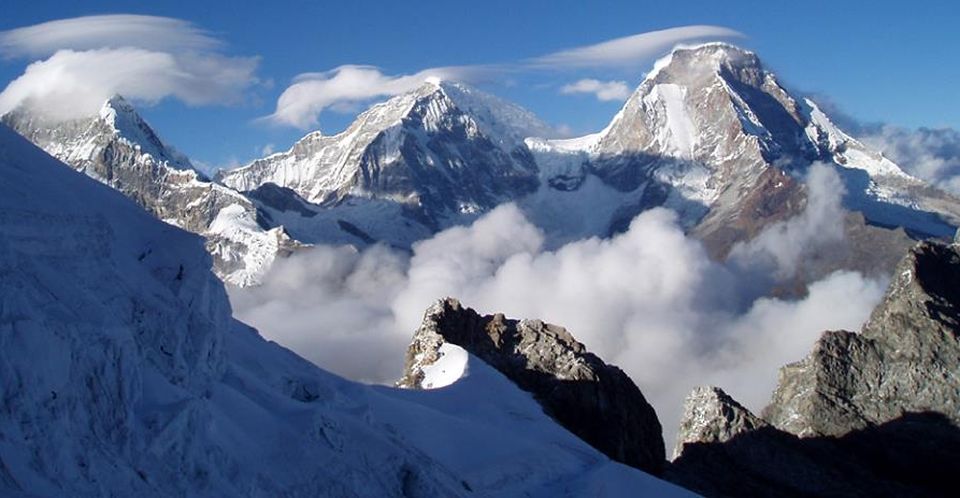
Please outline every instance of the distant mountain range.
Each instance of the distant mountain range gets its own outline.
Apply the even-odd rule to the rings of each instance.
[[[656,64],[604,131],[574,139],[551,139],[552,129],[523,108],[460,83],[433,80],[412,91],[371,107],[343,132],[330,136],[313,131],[288,149],[209,179],[196,172],[187,159],[166,144],[120,96],[107,102],[98,116],[66,123],[50,123],[22,108],[2,116],[2,121],[57,158],[127,194],[159,218],[205,236],[219,276],[236,286],[258,283],[275,258],[317,242],[363,246],[380,243],[404,249],[444,228],[468,223],[503,202],[514,202],[548,235],[548,246],[590,236],[607,236],[625,229],[635,214],[658,205],[676,210],[686,231],[703,241],[712,256],[722,260],[736,243],[750,240],[766,227],[797,214],[806,203],[806,189],[800,180],[812,162],[827,163],[840,173],[846,190],[843,204],[850,214],[840,221],[852,243],[847,251],[811,265],[806,280],[839,268],[886,274],[914,239],[951,236],[960,222],[960,200],[905,173],[898,165],[841,131],[815,103],[790,93],[753,53],[728,44],[715,43],[675,50]]]

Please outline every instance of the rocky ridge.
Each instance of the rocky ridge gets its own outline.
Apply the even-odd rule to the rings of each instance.
[[[96,116],[64,122],[52,123],[24,108],[19,108],[0,117],[1,121],[52,155],[75,169],[116,189],[135,201],[159,219],[206,237],[208,251],[213,255],[217,274],[226,281],[238,285],[246,285],[258,282],[277,255],[289,253],[298,245],[280,228],[271,228],[264,223],[256,206],[246,197],[231,189],[212,182],[194,168],[187,158],[164,143],[128,102],[118,95],[107,101]]]
[[[921,242],[899,263],[886,295],[859,333],[829,330],[817,341],[809,357],[781,369],[779,384],[761,418],[754,415],[716,388],[699,388],[688,398],[669,479],[709,496],[733,496],[756,493],[790,496],[899,496],[906,495],[949,496],[954,492],[952,481],[960,467],[951,456],[960,450],[960,294],[955,284],[960,281],[960,245]]]
[[[427,368],[443,358],[443,345],[448,343],[458,346],[492,366],[524,390],[531,393],[547,414],[576,435],[613,459],[655,474],[661,472],[664,461],[664,449],[660,424],[653,409],[630,378],[618,368],[607,364],[591,353],[564,328],[537,320],[510,320],[501,314],[482,316],[473,310],[462,306],[457,300],[448,298],[429,308],[407,351],[404,375],[396,385],[410,389],[423,389]]]

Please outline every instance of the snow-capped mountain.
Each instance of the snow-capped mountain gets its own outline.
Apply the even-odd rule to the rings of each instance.
[[[728,44],[714,43],[677,49],[657,63],[607,127],[596,135],[564,140],[527,139],[548,185],[567,190],[575,189],[592,175],[621,192],[631,192],[634,209],[626,212],[628,218],[651,205],[668,205],[681,213],[683,222],[721,256],[734,242],[750,238],[764,226],[795,213],[803,203],[803,193],[795,179],[815,160],[833,164],[842,175],[847,192],[845,207],[863,213],[869,223],[893,227],[900,226],[928,236],[950,236],[960,220],[960,202],[905,174],[896,164],[844,133],[812,101],[795,96],[763,65],[756,54]]]
[[[844,207],[852,213],[842,221],[853,251],[836,261],[820,262],[820,273],[862,262],[855,270],[887,272],[906,247],[900,226],[913,238],[950,236],[960,223],[960,201],[905,174],[897,165],[840,130],[816,104],[789,91],[754,53],[726,44],[714,43],[677,49],[658,61],[607,127],[596,134],[570,139],[550,139],[551,129],[523,108],[459,83],[432,80],[413,91],[372,106],[344,131],[332,136],[311,132],[289,149],[220,175],[215,185],[194,171],[185,158],[165,146],[127,103],[113,98],[95,118],[50,126],[26,112],[15,111],[2,119],[35,143],[80,170],[123,191],[160,218],[206,236],[218,274],[235,285],[255,284],[277,254],[285,254],[300,244],[329,243],[362,246],[380,242],[404,249],[448,226],[468,223],[502,202],[514,201],[546,233],[548,247],[590,236],[606,236],[626,228],[634,215],[658,205],[679,211],[681,224],[718,258],[726,258],[733,245],[753,238],[768,226],[800,213],[808,195],[800,179],[814,161],[827,163],[840,173],[846,192]]]
[[[214,183],[195,170],[187,158],[164,143],[129,103],[118,95],[106,101],[96,116],[65,122],[49,122],[43,116],[21,108],[4,115],[2,121],[58,159],[78,170],[122,192],[162,220],[207,237],[208,251],[215,256],[217,273],[227,281],[239,285],[256,282],[278,253],[289,250],[293,245],[282,229],[267,230],[261,226],[255,206],[243,196],[223,186]]]
[[[662,204],[681,213],[681,223],[722,259],[735,243],[749,239],[771,224],[797,214],[805,204],[806,191],[799,179],[815,160],[831,164],[841,173],[846,189],[845,208],[863,214],[846,221],[864,239],[880,245],[896,245],[891,262],[901,255],[898,236],[881,227],[903,227],[916,237],[950,235],[960,222],[960,201],[909,176],[895,164],[843,132],[813,102],[790,93],[753,53],[728,44],[714,43],[674,50],[653,68],[604,131],[588,136],[563,140],[540,138],[551,130],[526,110],[461,84],[436,81],[372,107],[343,132],[330,137],[314,131],[289,149],[223,175],[221,182],[255,198],[272,219],[301,241],[366,244],[378,240],[402,247],[450,225],[468,222],[503,201],[514,201],[547,233],[551,245],[586,236],[605,236],[625,228],[637,213]]]
[[[417,392],[354,384],[321,370],[233,319],[224,286],[213,274],[200,237],[155,219],[121,194],[69,169],[0,123],[0,337],[0,496],[459,496],[468,495],[557,496],[689,495],[679,488],[612,461],[552,422],[530,396],[476,358],[467,358],[467,376],[446,390]]]
[[[240,191],[252,191],[268,183],[288,188],[312,204],[348,210],[349,206],[368,201],[394,207],[398,215],[432,230],[437,230],[535,191],[538,186],[537,167],[523,140],[527,135],[549,133],[549,127],[521,108],[461,84],[435,81],[428,81],[415,91],[395,97],[362,113],[352,125],[338,135],[328,136],[315,132],[304,137],[288,151],[271,155],[223,175],[220,179],[224,184]],[[350,220],[361,226],[369,225],[369,220]]]

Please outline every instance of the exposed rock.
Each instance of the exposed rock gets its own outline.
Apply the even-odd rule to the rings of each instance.
[[[754,415],[718,387],[697,387],[685,400],[684,411],[679,428],[674,453],[674,459],[681,454],[685,443],[723,443],[743,433],[769,425]]]
[[[229,283],[243,285],[258,283],[277,255],[288,254],[300,245],[291,240],[282,227],[264,227],[259,218],[260,213],[254,203],[236,191],[212,182],[194,168],[186,157],[163,142],[129,103],[119,96],[114,96],[104,104],[97,115],[61,122],[53,122],[27,108],[18,108],[0,117],[1,121],[53,156],[75,169],[121,192],[159,219],[205,237],[208,252],[212,255],[216,274]]]
[[[909,414],[888,423],[848,433],[841,437],[800,438],[763,423],[756,429],[736,432],[734,425],[722,418],[713,419],[722,432],[733,437],[723,442],[685,442],[682,453],[665,470],[665,478],[705,496],[715,497],[766,496],[853,496],[866,497],[889,496],[955,496],[955,477],[960,468],[954,457],[960,449],[960,430],[940,414]],[[753,417],[747,411],[743,417]]]
[[[711,256],[718,260],[726,258],[731,248],[738,242],[752,239],[768,226],[779,221],[783,221],[801,213],[807,201],[802,184],[788,174],[777,168],[770,168],[763,172],[753,186],[735,189],[729,193],[731,208],[711,211],[692,231],[692,235],[701,240]]]
[[[780,429],[802,436],[825,435],[841,435],[853,430],[894,420],[907,412],[938,412],[960,425],[960,264],[958,245],[947,246],[937,243],[921,243],[897,266],[894,278],[882,302],[874,311],[860,334],[843,331],[828,332],[817,342],[811,355],[799,362],[784,367],[772,403],[764,412],[764,417]]]
[[[269,182],[291,189],[309,202],[335,208],[354,196],[393,202],[416,211],[414,218],[435,230],[449,224],[446,219],[466,213],[482,212],[536,190],[539,184],[534,158],[521,142],[527,133],[546,132],[548,128],[527,111],[458,83],[426,83],[417,89],[370,108],[342,133],[330,136],[315,132],[304,137],[288,151],[275,154],[221,175],[222,183],[242,191],[254,190]]]
[[[921,242],[899,264],[886,296],[859,333],[844,331],[825,332],[808,358],[782,368],[779,385],[761,420],[718,390],[698,389],[688,398],[677,444],[676,456],[667,473],[668,479],[708,496],[778,495],[785,496],[954,496],[954,480],[960,469],[955,457],[960,449],[960,245]]]
[[[455,344],[489,364],[534,396],[548,414],[573,433],[613,459],[655,474],[662,470],[665,454],[661,427],[654,411],[637,387],[624,372],[593,355],[564,328],[537,320],[514,320],[505,318],[502,314],[482,316],[473,310],[462,306],[457,300],[448,298],[430,306],[407,352],[405,372],[397,386],[408,388],[422,388],[425,368],[441,358],[440,348],[446,343]]]

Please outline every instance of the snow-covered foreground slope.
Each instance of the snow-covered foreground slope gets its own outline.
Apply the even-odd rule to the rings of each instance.
[[[482,363],[469,357],[466,377],[442,390],[414,392],[355,384],[323,371],[233,319],[224,288],[212,272],[201,238],[155,219],[120,194],[64,166],[0,124],[0,374],[0,495],[9,496],[281,496],[405,496],[516,495],[562,496],[685,495],[683,490],[611,461],[551,422],[529,396]]]

